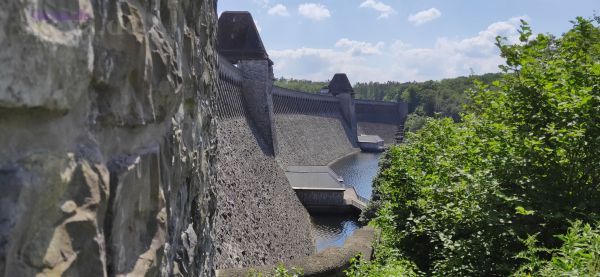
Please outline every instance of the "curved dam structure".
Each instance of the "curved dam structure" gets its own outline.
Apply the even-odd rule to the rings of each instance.
[[[274,120],[274,127],[278,145],[278,159],[284,169],[291,165],[313,166],[318,165],[326,165],[330,162],[340,157],[357,150],[356,141],[353,136],[350,124],[343,116],[341,104],[338,98],[295,91],[274,86],[273,90]]]
[[[313,252],[313,239],[310,230],[309,216],[296,196],[285,175],[275,160],[272,147],[262,136],[257,134],[258,130],[244,103],[243,92],[243,78],[240,70],[219,58],[219,73],[220,77],[216,99],[218,149],[217,156],[217,185],[216,200],[218,208],[215,221],[216,237],[216,253],[215,262],[218,268],[237,267],[273,263],[282,260],[287,260],[308,255]]]
[[[398,136],[403,136],[404,122],[406,119],[408,108],[406,103],[400,103],[366,100],[355,100],[355,107],[357,122],[357,126],[359,134],[370,135],[377,135],[385,141],[385,144],[391,144],[398,140]]]
[[[352,87],[345,74],[336,74],[329,85],[327,94],[311,94],[273,86],[273,63],[269,58],[250,14],[246,12],[224,12],[219,20],[218,61],[219,77],[215,99],[217,119],[217,174],[215,232],[216,268],[221,269],[263,266],[305,257],[315,253],[315,249],[309,214],[299,199],[318,199],[318,190],[315,198],[315,191],[294,192],[296,180],[288,178],[290,167],[313,174],[314,180],[325,177],[316,167],[323,168],[335,160],[360,150],[358,143],[358,134],[378,135],[388,143],[392,143],[406,116],[406,105],[399,103],[355,100]],[[346,189],[333,177],[332,186],[339,186],[330,191],[339,192],[341,204],[348,202]]]

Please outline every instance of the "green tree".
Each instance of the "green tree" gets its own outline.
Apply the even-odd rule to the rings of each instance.
[[[289,89],[299,91],[310,93],[319,93],[323,87],[328,85],[329,81],[322,82],[316,81],[305,80],[287,79],[282,77],[275,80],[274,85],[280,87]]]
[[[457,124],[449,118],[430,119],[419,132],[407,135],[405,144],[391,147],[382,160],[380,173],[374,182],[376,213],[374,223],[382,229],[382,255],[395,251],[418,266],[425,274],[435,276],[507,276],[529,261],[522,255],[516,255],[527,248],[521,239],[536,233],[539,248],[554,249],[564,243],[556,236],[566,232],[570,221],[580,220],[585,223],[593,223],[600,220],[600,90],[600,31],[598,21],[576,18],[571,29],[560,37],[544,34],[533,37],[529,24],[522,22],[520,42],[511,46],[500,37],[497,44],[506,62],[502,67],[502,79],[488,84],[481,82],[471,91],[466,111]],[[453,100],[436,92],[428,92],[427,96],[441,102]],[[550,258],[540,254],[540,260]]]

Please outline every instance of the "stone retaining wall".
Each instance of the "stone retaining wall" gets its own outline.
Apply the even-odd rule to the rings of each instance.
[[[0,156],[0,276],[182,276],[207,276],[214,274],[212,233],[214,216],[215,154],[216,130],[211,101],[216,89],[216,0],[187,1],[130,0],[114,1],[51,1],[0,1]]]
[[[313,277],[345,276],[346,275],[342,272],[350,266],[350,260],[358,255],[365,259],[370,260],[373,252],[373,244],[377,237],[376,231],[371,227],[364,227],[355,231],[353,235],[349,237],[341,248],[335,247],[329,248],[319,253],[307,257],[294,259],[283,263],[286,269],[293,273],[293,268],[302,270],[302,276]],[[254,276],[259,273],[270,277],[275,271],[278,265],[274,264],[269,266],[255,267],[239,269],[233,269],[217,270],[216,277],[241,277]]]

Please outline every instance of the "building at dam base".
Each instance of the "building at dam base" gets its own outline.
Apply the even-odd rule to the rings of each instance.
[[[215,225],[216,269],[234,268],[265,265],[305,257],[314,253],[314,239],[310,231],[311,227],[309,215],[300,200],[313,201],[319,198],[311,184],[300,187],[291,183],[307,182],[297,174],[309,173],[330,184],[327,196],[347,206],[363,204],[354,190],[354,195],[333,176],[324,176],[328,164],[335,160],[360,150],[359,135],[379,136],[386,144],[393,143],[406,118],[407,106],[403,103],[356,100],[350,82],[345,74],[336,74],[329,85],[327,95],[304,93],[274,86],[273,62],[270,60],[250,14],[246,12],[223,12],[218,22],[218,89],[215,100],[215,112],[217,116],[217,158],[218,186],[216,192],[217,211]]]

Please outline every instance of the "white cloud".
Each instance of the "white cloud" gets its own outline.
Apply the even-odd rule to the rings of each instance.
[[[327,8],[327,7],[321,4],[309,3],[305,3],[298,6],[298,12],[303,16],[315,21],[319,21],[330,17],[331,15],[330,11]]]
[[[354,56],[348,51],[339,51],[332,49],[306,48],[299,48],[297,49],[291,49],[269,52],[270,57],[274,60],[275,66],[275,73],[279,76],[283,76],[303,79],[316,80],[326,80],[331,78],[335,73],[342,72],[349,74],[352,82],[359,81],[366,81],[370,79],[374,76],[384,76],[385,72],[384,68],[367,66],[364,63],[366,58],[359,56]]]
[[[335,46],[341,48],[346,48],[349,53],[353,56],[366,55],[376,55],[381,54],[381,49],[384,45],[383,41],[375,44],[360,41],[350,40],[346,38],[342,38],[336,42]]]
[[[272,7],[268,10],[268,14],[271,15],[288,16],[290,15],[287,9],[287,7],[281,4],[276,4],[276,5]]]
[[[415,47],[400,40],[393,41],[391,44],[356,41],[345,38],[338,40],[332,48],[306,48],[290,49],[268,52],[275,64],[275,75],[280,76],[314,80],[326,80],[332,77],[335,72],[346,72],[352,82],[363,81],[414,81],[435,80],[468,75],[472,69],[476,74],[480,74],[498,71],[498,65],[504,63],[495,44],[496,35],[507,37],[510,43],[517,43],[519,35],[518,28],[521,20],[527,17],[515,17],[507,20],[493,23],[483,30],[473,36],[460,39],[441,37],[430,47]]]
[[[388,17],[396,12],[392,7],[381,2],[374,0],[367,0],[360,4],[361,9],[362,8],[369,8],[374,10],[380,13],[379,17],[377,18],[388,18]]]
[[[503,59],[499,56],[499,52],[495,44],[495,37],[500,36],[507,37],[510,43],[517,43],[519,35],[518,30],[520,19],[527,17],[515,17],[507,20],[493,23],[488,26],[485,30],[481,31],[475,36],[462,39],[451,39],[443,37],[438,38],[434,46],[430,48],[416,48],[399,41],[394,42],[390,48],[394,63],[391,67],[415,68],[419,68],[418,80],[448,78],[467,75],[471,69],[478,74],[498,71],[498,65],[503,64]]]
[[[256,4],[264,8],[268,7],[269,3],[269,0],[253,0]]]
[[[429,8],[431,9],[421,11],[415,14],[410,14],[407,20],[417,26],[428,22],[436,19],[440,17],[442,13],[437,9],[435,8]]]

